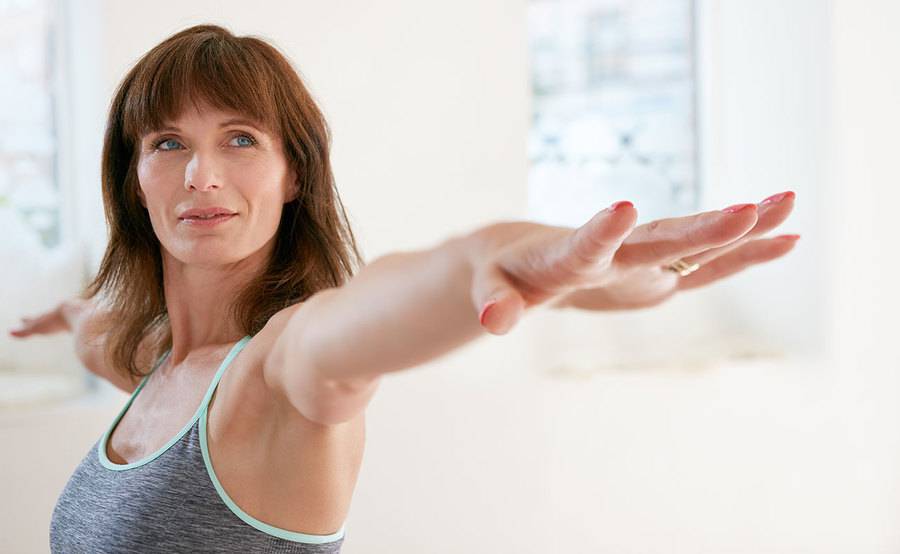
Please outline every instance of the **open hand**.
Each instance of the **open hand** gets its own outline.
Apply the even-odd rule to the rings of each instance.
[[[32,335],[53,334],[61,332],[72,331],[72,321],[79,313],[90,305],[90,301],[76,298],[63,301],[51,310],[32,316],[21,317],[21,324],[17,327],[9,330],[10,335],[19,338],[25,338]]]
[[[504,334],[515,325],[525,309],[540,304],[596,310],[616,310],[645,308],[660,304],[679,291],[706,285],[756,264],[777,258],[792,250],[797,234],[764,239],[757,238],[781,224],[792,211],[795,195],[789,191],[755,204],[743,204],[731,207],[733,211],[717,210],[683,217],[660,219],[634,228],[637,212],[630,202],[619,202],[597,214],[580,228],[556,227],[527,222],[505,222],[492,225],[477,231],[484,244],[476,266],[472,294],[484,328],[495,334]],[[682,276],[666,267],[678,259],[701,267],[687,276]]]

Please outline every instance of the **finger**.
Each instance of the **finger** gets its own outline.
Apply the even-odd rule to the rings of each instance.
[[[677,285],[679,291],[703,286],[741,271],[752,265],[766,262],[781,257],[793,248],[800,235],[784,235],[778,237],[754,240],[743,245],[731,252],[715,259],[689,275],[680,278]]]
[[[793,210],[796,195],[792,190],[780,194],[771,196],[758,204],[758,219],[756,225],[748,232],[736,240],[726,245],[709,249],[693,256],[683,257],[684,261],[689,264],[697,263],[703,265],[708,263],[712,260],[729,252],[754,239],[761,237],[784,222]]]
[[[755,204],[740,204],[726,209],[706,212],[689,216],[656,220],[635,228],[615,254],[614,263],[626,265],[666,265],[678,259],[733,242],[748,232],[756,223],[758,218]],[[737,211],[728,212],[730,208]]]
[[[472,299],[478,311],[478,316],[482,326],[488,331],[497,335],[504,335],[517,323],[525,309],[525,301],[516,289],[500,271],[496,265],[488,264],[473,276],[472,293]]]
[[[24,337],[30,335],[33,331],[33,324],[34,318],[26,317],[20,317],[20,322],[17,327],[9,329],[10,334],[17,337]]]
[[[637,211],[631,202],[625,201],[620,201],[597,213],[586,223],[575,230],[571,237],[562,262],[568,268],[576,272],[588,268],[595,268],[601,261],[612,259],[628,233],[632,230],[637,218]]]
[[[17,328],[9,330],[11,335],[22,338],[35,334],[47,334],[57,332],[66,328],[60,319],[57,312],[53,311],[34,317],[24,317],[20,318],[22,322]]]

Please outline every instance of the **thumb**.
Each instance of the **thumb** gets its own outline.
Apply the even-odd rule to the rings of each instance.
[[[23,317],[19,319],[21,321],[16,328],[11,328],[8,330],[11,335],[16,337],[23,338],[31,335],[34,331],[34,322],[35,318]]]
[[[504,335],[518,322],[525,308],[525,301],[516,289],[494,264],[488,264],[473,276],[472,296],[482,327],[493,334]]]

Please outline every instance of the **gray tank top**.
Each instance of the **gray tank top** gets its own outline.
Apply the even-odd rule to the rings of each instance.
[[[234,503],[220,483],[210,461],[206,433],[208,403],[226,368],[251,337],[247,335],[234,345],[218,369],[196,413],[180,432],[158,451],[141,460],[126,464],[113,463],[106,455],[106,444],[114,429],[147,381],[169,352],[161,357],[137,387],[110,427],[85,456],[64,488],[52,514],[50,530],[50,545],[52,553],[217,552],[328,554],[339,553],[344,539],[345,525],[332,535],[306,534],[272,526],[249,515]]]

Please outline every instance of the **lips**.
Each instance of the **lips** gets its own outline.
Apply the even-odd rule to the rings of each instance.
[[[184,211],[179,215],[179,219],[208,219],[220,215],[232,215],[236,213],[226,208],[215,206],[214,207],[200,208],[192,208]]]
[[[238,217],[237,214],[222,214],[208,217],[190,217],[179,220],[179,224],[189,228],[203,229],[215,227],[222,225],[226,222]]]

